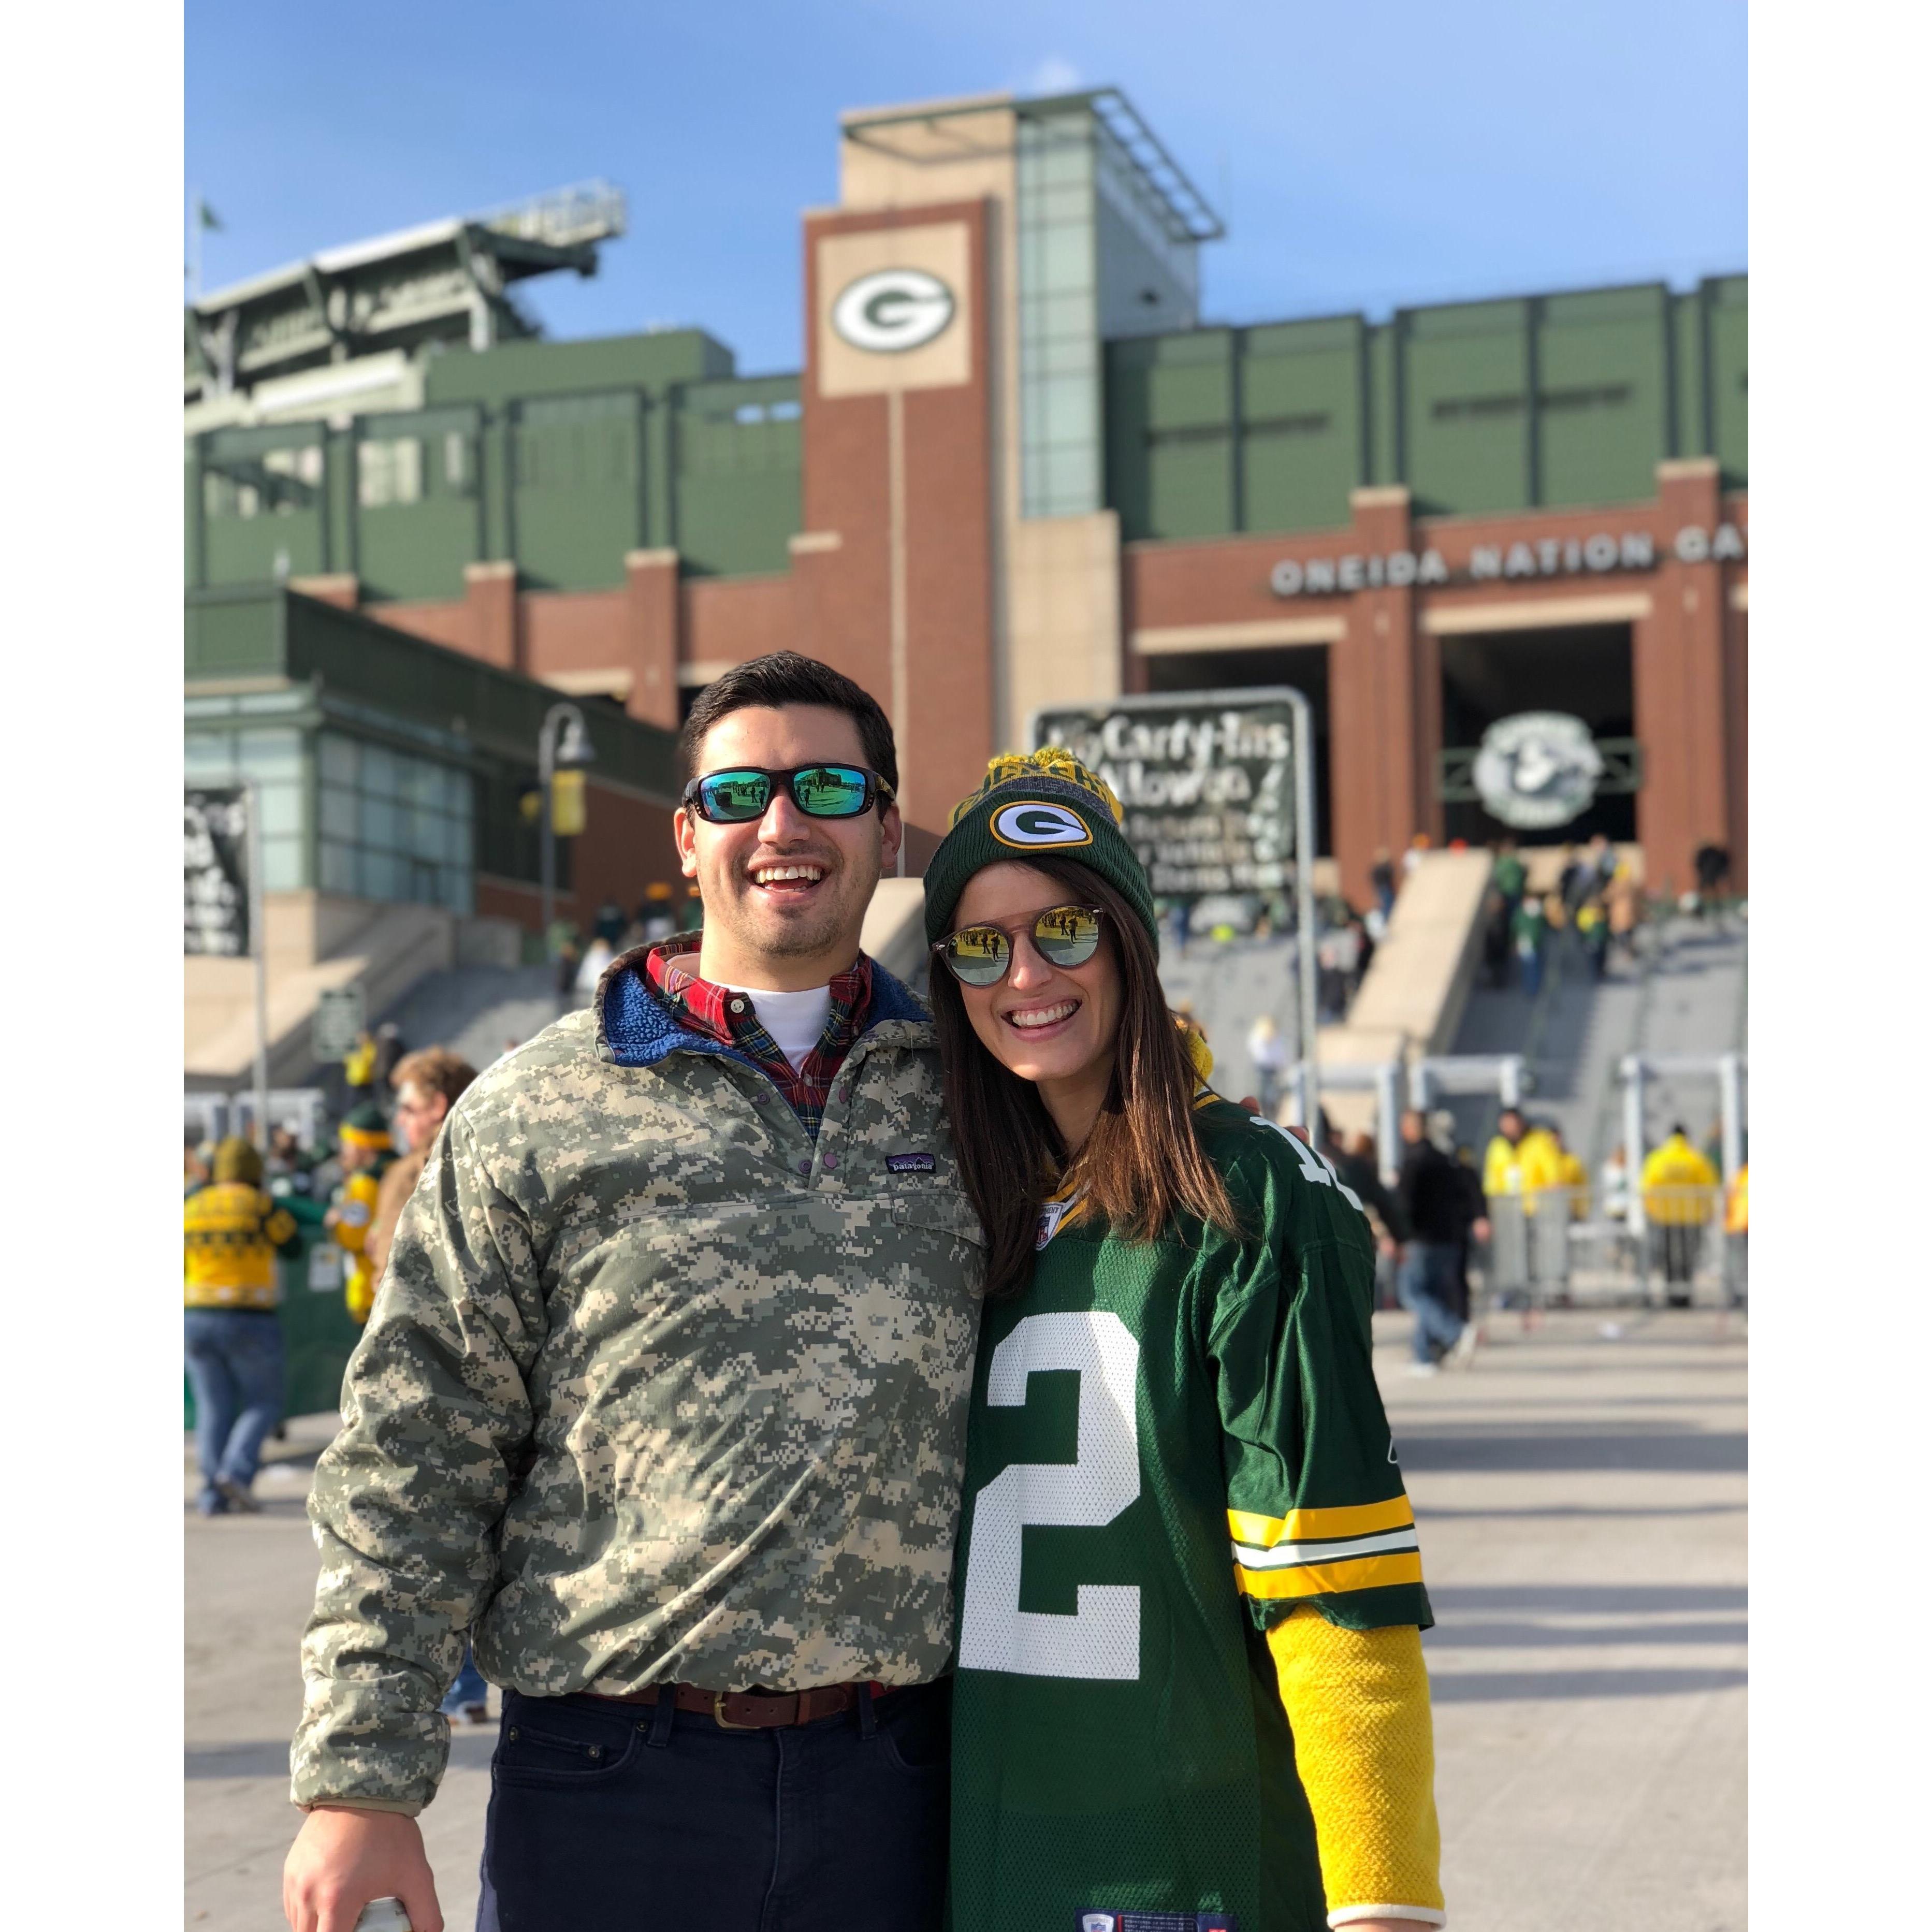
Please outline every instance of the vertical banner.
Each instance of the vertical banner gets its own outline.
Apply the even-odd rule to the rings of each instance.
[[[1314,1118],[1317,1034],[1312,718],[1306,697],[1287,686],[1123,698],[1102,704],[1041,710],[1032,719],[1032,748],[1060,744],[1106,779],[1123,806],[1123,831],[1144,866],[1156,899],[1191,913],[1198,902],[1232,898],[1286,898],[1294,935],[1292,1012],[1281,1013],[1282,1036],[1292,1040],[1294,1118]],[[1210,995],[1222,1021],[1276,1012],[1282,990],[1277,972],[1253,959],[1188,961],[1184,946],[1162,958],[1163,981]]]
[[[248,956],[251,946],[247,799],[244,787],[236,786],[190,788],[184,792],[184,954],[238,957]]]

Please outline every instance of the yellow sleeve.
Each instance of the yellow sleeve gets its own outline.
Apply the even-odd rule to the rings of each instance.
[[[1301,1608],[1268,1632],[1283,1704],[1294,1735],[1298,1772],[1313,1814],[1330,1926],[1376,1916],[1405,1918],[1436,1927],[1448,1923],[1439,1881],[1439,1834],[1434,1799],[1432,1731],[1427,1679],[1417,1628],[1412,1624],[1357,1632],[1332,1624],[1311,1607]]]
[[[377,1198],[378,1182],[365,1172],[359,1171],[349,1177],[342,1186],[337,1203],[338,1219],[334,1232],[337,1244],[354,1255],[362,1254]]]

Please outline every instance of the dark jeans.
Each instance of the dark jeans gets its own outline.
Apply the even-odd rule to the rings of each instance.
[[[284,1376],[280,1319],[273,1311],[192,1308],[184,1311],[185,1363],[195,1396],[198,1461],[202,1481],[201,1505],[206,1510],[220,1506],[218,1480],[229,1480],[247,1489],[254,1478],[263,1442],[280,1418]]]
[[[1426,1363],[1454,1346],[1465,1325],[1454,1309],[1460,1249],[1456,1244],[1412,1240],[1406,1246],[1398,1278],[1398,1292],[1403,1303],[1416,1316],[1412,1346],[1415,1360]]]
[[[950,1682],[890,1693],[860,1710],[799,1727],[738,1732],[693,1712],[608,1702],[586,1696],[533,1699],[506,1688],[486,1828],[477,1932],[937,1932],[943,1916],[947,1862]]]

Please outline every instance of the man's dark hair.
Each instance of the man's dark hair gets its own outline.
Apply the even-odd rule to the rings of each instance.
[[[814,705],[844,712],[855,722],[866,764],[896,792],[898,778],[892,728],[877,701],[857,683],[817,660],[789,650],[772,652],[740,663],[704,688],[682,726],[679,742],[680,767],[686,780],[698,775],[697,754],[707,731],[729,714],[741,708]]]

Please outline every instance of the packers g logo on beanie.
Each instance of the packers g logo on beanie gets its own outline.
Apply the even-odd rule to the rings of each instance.
[[[1077,813],[1066,807],[1037,800],[1003,806],[992,814],[988,824],[994,837],[1004,844],[1022,848],[1066,848],[1092,844],[1094,834]]]
[[[1157,947],[1160,936],[1147,873],[1122,830],[1122,806],[1107,782],[1064,747],[1048,746],[1030,754],[1004,754],[990,760],[981,784],[953,808],[950,830],[928,862],[925,874],[926,936],[934,942],[944,934],[967,882],[983,867],[1024,860],[1028,854],[1061,853],[1106,880],[1125,898]]]

